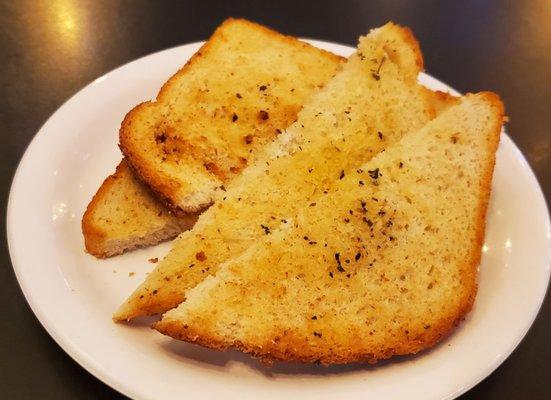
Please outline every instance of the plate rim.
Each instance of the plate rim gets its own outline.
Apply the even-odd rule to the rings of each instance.
[[[102,81],[109,78],[130,64],[140,62],[147,58],[152,58],[162,53],[174,51],[180,48],[203,45],[206,41],[195,41],[174,46],[144,55],[120,65],[88,83],[69,97],[49,115],[26,146],[19,160],[11,180],[6,210],[6,235],[11,265],[20,288],[27,304],[37,319],[48,334],[64,352],[89,373],[114,390],[134,399],[146,399],[143,395],[137,392],[122,379],[114,377],[98,366],[94,358],[84,352],[53,325],[45,310],[40,307],[22,276],[22,268],[16,256],[15,241],[13,230],[15,216],[13,211],[15,206],[14,194],[20,182],[20,176],[23,165],[30,156],[30,151],[36,144],[39,139],[45,135],[45,129],[56,114],[69,103],[80,96],[83,92]],[[528,172],[530,186],[537,188],[537,194],[546,217],[547,243],[547,272],[545,289],[539,297],[537,307],[532,308],[532,314],[527,325],[523,327],[522,334],[517,337],[515,343],[511,346],[484,369],[475,379],[455,392],[450,394],[442,399],[451,399],[457,397],[471,389],[495,371],[518,347],[534,324],[549,290],[549,283],[551,276],[551,224],[549,207],[540,184],[529,162],[516,144],[503,128],[501,141],[509,141],[517,159],[521,162]],[[322,48],[334,46],[345,48],[349,51],[355,50],[352,46],[336,42],[307,38],[300,39]],[[422,76],[446,87],[454,94],[461,95],[459,91],[425,72],[420,72]]]

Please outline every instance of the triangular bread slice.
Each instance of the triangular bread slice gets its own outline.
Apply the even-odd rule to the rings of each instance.
[[[340,181],[336,188],[309,207],[304,208],[298,217],[251,247],[239,257],[226,262],[217,274],[188,292],[186,301],[166,314],[155,326],[157,330],[176,338],[220,349],[234,347],[267,360],[288,360],[328,364],[378,360],[418,352],[433,345],[452,331],[471,308],[477,291],[476,276],[484,237],[485,215],[489,197],[496,150],[503,120],[503,104],[492,92],[467,96],[417,132],[409,135]]]
[[[215,32],[203,47],[187,62],[185,66],[164,84],[155,101],[140,104],[127,114],[120,128],[120,148],[137,174],[166,204],[177,212],[194,212],[203,209],[213,202],[215,194],[244,168],[260,149],[294,121],[305,100],[326,83],[340,68],[343,58],[243,19],[227,19]]]
[[[173,238],[183,231],[192,227],[198,217],[198,213],[190,213],[180,216],[176,216],[153,196],[150,192],[135,176],[127,162],[123,159],[116,168],[116,171],[105,180],[89,204],[82,220],[82,229],[85,241],[86,250],[91,254],[100,258],[110,257],[140,247],[152,245]]]
[[[185,291],[199,283],[207,276],[216,272],[219,264],[237,255],[294,214],[306,203],[313,203],[338,180],[395,141],[410,129],[420,128],[435,115],[424,88],[418,85],[416,79],[422,65],[419,47],[407,30],[390,23],[360,40],[359,49],[322,91],[312,97],[305,105],[294,124],[264,151],[264,157],[246,169],[228,187],[225,197],[201,215],[193,230],[185,232],[176,239],[169,254],[124,303],[114,315],[115,320],[125,320],[144,315],[164,312],[180,303],[185,297]]]

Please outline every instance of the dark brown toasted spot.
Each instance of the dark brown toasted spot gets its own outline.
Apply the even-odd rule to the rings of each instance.
[[[155,136],[155,140],[157,144],[161,143],[165,143],[167,138],[166,134],[163,132],[159,133],[156,133]]]
[[[269,115],[267,111],[263,110],[260,110],[258,114],[258,118],[261,120],[265,121],[265,120],[269,119]]]

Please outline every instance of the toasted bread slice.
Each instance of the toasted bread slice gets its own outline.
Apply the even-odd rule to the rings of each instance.
[[[252,243],[259,240],[282,222],[292,217],[305,202],[315,204],[316,199],[330,188],[333,183],[401,137],[409,129],[419,128],[433,117],[433,109],[424,90],[416,82],[422,63],[408,61],[421,59],[417,44],[409,35],[395,35],[394,32],[408,32],[393,24],[388,24],[360,40],[359,49],[322,91],[313,96],[305,105],[296,122],[274,142],[265,148],[263,157],[246,169],[228,187],[225,197],[203,213],[192,231],[185,232],[176,239],[169,254],[115,313],[114,320],[126,320],[138,316],[164,312],[183,301],[186,291],[217,270],[219,264],[239,254]],[[389,54],[402,54],[398,64],[389,58]],[[386,34],[393,39],[385,42]]]
[[[177,211],[193,212],[203,209],[213,202],[215,194],[243,169],[260,148],[272,140],[294,121],[304,101],[320,88],[336,73],[344,59],[335,55],[246,20],[228,19],[219,27],[208,41],[187,63],[184,67],[165,83],[154,102],[142,103],[130,112],[123,121],[120,131],[120,148],[139,176],[169,206]]]
[[[173,238],[185,229],[189,229],[196,221],[198,214],[189,214],[179,217],[174,216],[171,211],[155,199],[134,175],[124,159],[117,167],[115,172],[105,180],[88,206],[82,220],[82,229],[85,240],[85,246],[88,252],[96,257],[103,258],[123,253],[124,251],[154,244]]]
[[[241,256],[226,262],[219,272],[188,292],[186,302],[166,314],[155,326],[157,330],[176,338],[219,349],[234,347],[268,360],[288,360],[329,364],[362,361],[373,362],[393,356],[415,353],[433,345],[451,332],[471,308],[476,294],[476,277],[484,235],[485,215],[489,197],[496,150],[503,118],[503,106],[497,96],[490,92],[466,97],[415,133],[406,135],[402,141],[388,148],[356,171],[351,172],[328,194],[318,199],[314,206],[304,208],[295,219],[246,250]]]

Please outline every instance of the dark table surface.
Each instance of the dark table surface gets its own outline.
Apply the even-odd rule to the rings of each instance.
[[[86,84],[121,64],[155,51],[206,38],[223,19],[229,16],[244,17],[265,24],[285,33],[354,45],[358,36],[390,19],[411,27],[422,45],[428,72],[461,91],[494,90],[502,96],[511,119],[507,131],[526,156],[535,172],[549,204],[551,193],[551,4],[548,0],[508,1],[333,1],[229,2],[208,0],[171,2],[143,1],[20,1],[0,0],[0,157],[1,207],[5,210],[10,184],[18,162],[28,144],[45,120],[67,99]],[[60,349],[41,326],[27,305],[14,276],[6,244],[5,212],[1,212],[3,244],[1,250],[0,303],[3,309],[0,320],[0,397],[16,399],[38,398],[45,399],[120,399],[124,398],[89,374]],[[519,347],[494,373],[460,399],[551,399],[551,301],[548,295],[537,320]]]

